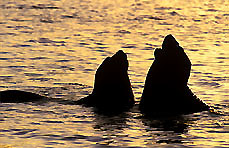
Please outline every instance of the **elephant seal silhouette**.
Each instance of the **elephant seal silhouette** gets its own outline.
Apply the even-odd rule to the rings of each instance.
[[[102,63],[97,70],[95,75],[94,86],[93,92],[88,96],[77,101],[77,104],[82,104],[86,106],[91,106],[95,107],[99,110],[111,112],[120,111],[128,109],[134,105],[134,97],[130,82],[128,75],[128,64],[127,55],[121,50],[120,50],[111,57],[107,57]]]
[[[0,102],[3,103],[16,103],[29,102],[38,101],[42,99],[47,99],[47,97],[39,95],[40,94],[36,94],[31,92],[22,91],[18,90],[4,90],[6,91],[1,91],[0,94]]]
[[[190,74],[191,67],[191,63],[188,57],[185,53],[183,49],[172,35],[167,35],[164,40],[162,45],[162,49],[156,49],[154,53],[155,59],[150,68],[147,75],[143,92],[140,103],[140,108],[141,112],[147,115],[178,114],[183,114],[197,112],[207,110],[210,108],[194,95],[187,85]]]

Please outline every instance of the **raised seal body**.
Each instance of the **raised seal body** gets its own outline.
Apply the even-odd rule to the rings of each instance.
[[[147,75],[143,92],[140,103],[140,110],[145,114],[153,115],[172,114],[182,114],[201,111],[210,109],[209,107],[194,95],[187,85],[190,74],[191,67],[191,63],[188,57],[185,53],[182,47],[179,46],[179,44],[171,34],[165,37],[162,45],[162,49],[156,49],[154,53],[155,59],[149,70]]]
[[[134,97],[128,75],[128,64],[127,55],[121,50],[118,51],[118,52],[111,57],[107,57],[99,67],[96,72],[95,76],[94,87],[92,94],[78,101],[77,100],[77,104],[83,104],[87,106],[92,106],[96,107],[100,110],[111,111],[119,111],[127,109],[133,106],[134,102]]]

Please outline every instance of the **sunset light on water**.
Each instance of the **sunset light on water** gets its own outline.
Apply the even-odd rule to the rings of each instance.
[[[43,0],[0,0],[0,91],[7,90],[22,90],[40,94],[51,98],[55,101],[46,102],[14,103],[0,103],[0,147],[104,147],[217,147],[229,147],[229,124],[228,120],[229,76],[229,2],[225,0],[206,1],[194,0],[173,1],[157,0],[153,1],[147,0],[119,0],[113,1],[93,0],[57,0],[53,1]],[[193,93],[213,108],[215,112],[206,111],[173,117],[158,119],[151,119],[143,118],[136,105],[129,111],[115,116],[109,117],[94,113],[93,108],[63,103],[57,99],[75,101],[86,96],[92,92],[95,74],[98,67],[106,57],[111,56],[121,49],[127,54],[129,63],[128,72],[137,105],[139,104],[148,70],[154,60],[154,50],[161,47],[164,37],[172,33],[192,62],[192,69],[188,84]]]

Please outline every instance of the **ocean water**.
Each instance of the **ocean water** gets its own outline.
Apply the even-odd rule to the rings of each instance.
[[[0,103],[0,148],[13,147],[19,148],[44,147],[48,148],[55,147],[209,147],[229,147],[229,24],[229,0],[185,0],[181,1],[149,0],[61,0],[0,0],[0,90],[6,90],[11,89],[28,91],[52,97],[54,101],[30,103]],[[172,34],[184,49],[192,63],[192,69],[189,81],[189,86],[198,97],[215,109],[215,112],[202,112],[174,117],[151,119],[143,118],[141,114],[136,107],[127,112],[111,117],[97,114],[90,108],[64,103],[57,100],[77,100],[90,94],[93,88],[94,76],[97,68],[107,56],[111,56],[120,49],[127,53],[129,62],[129,75],[135,96],[135,100],[139,102],[148,70],[154,59],[153,53],[155,48],[161,47],[163,39],[167,34]]]

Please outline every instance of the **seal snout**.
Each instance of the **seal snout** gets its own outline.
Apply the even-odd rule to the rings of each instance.
[[[162,47],[163,49],[166,48],[176,47],[180,45],[179,44],[174,37],[170,34],[166,36],[163,42]]]
[[[124,61],[122,62],[127,61],[127,55],[121,50],[119,50],[119,51],[115,53],[112,57],[114,59],[118,61]]]
[[[120,50],[115,54],[126,54],[121,50]]]
[[[119,57],[127,58],[126,54],[122,51],[124,50],[119,50],[118,53],[117,51],[115,55]]]

